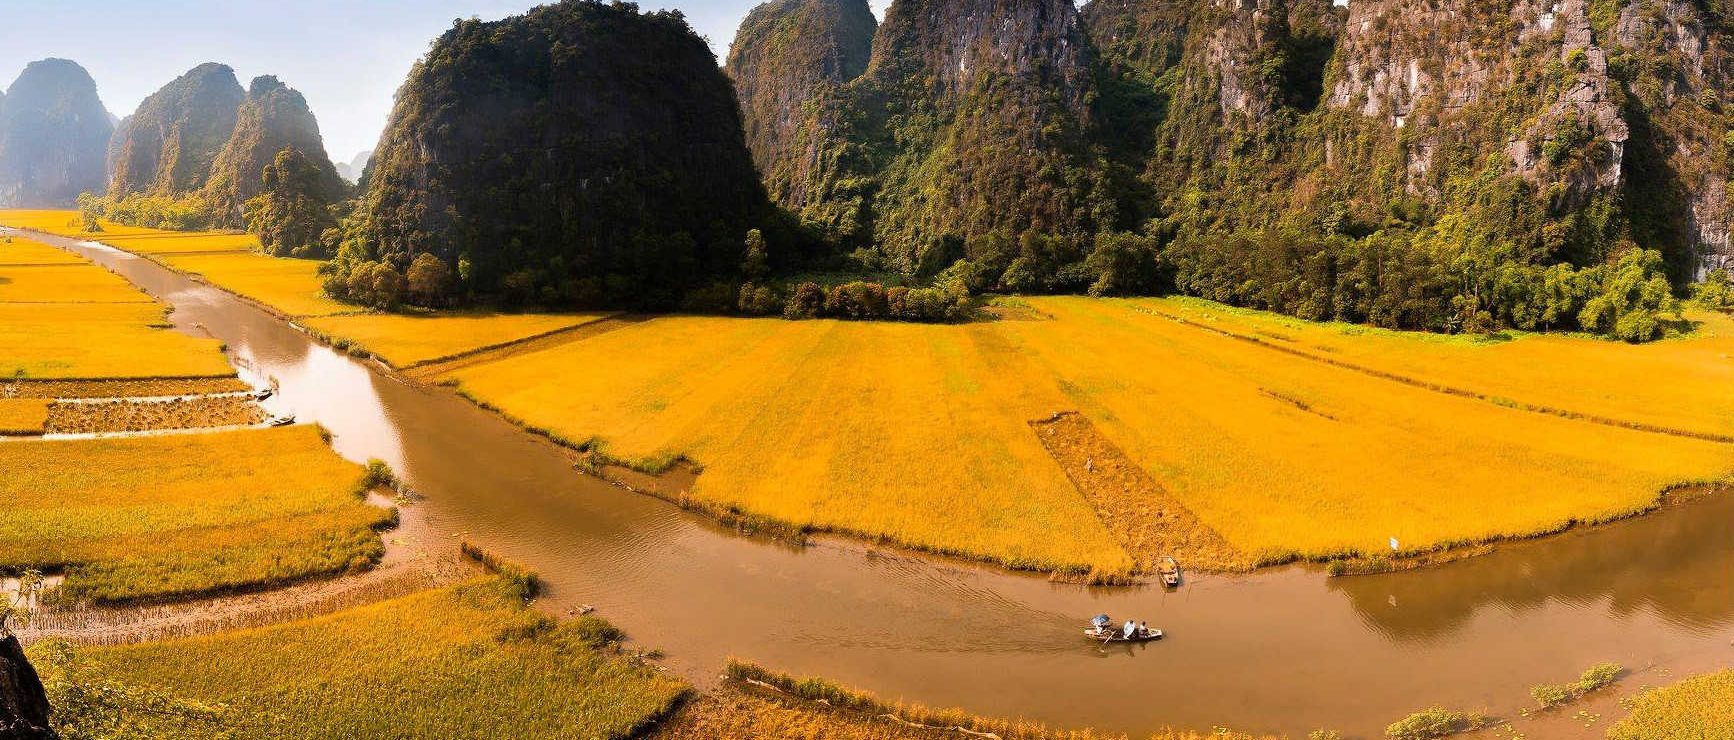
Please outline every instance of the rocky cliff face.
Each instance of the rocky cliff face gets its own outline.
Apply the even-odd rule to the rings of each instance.
[[[800,135],[819,141],[821,167],[807,186],[819,202],[808,201],[802,212],[846,243],[862,248],[876,266],[911,273],[932,273],[964,255],[983,239],[1013,240],[1026,231],[1054,234],[1080,234],[1113,217],[1113,205],[1103,203],[1101,173],[1090,137],[1094,126],[1092,58],[1077,11],[1070,0],[896,0],[875,35],[869,69],[832,100],[822,101],[822,111]]]
[[[362,205],[365,239],[345,246],[344,260],[382,260],[402,270],[417,253],[428,252],[452,264],[470,292],[548,304],[669,306],[698,281],[734,273],[740,262],[744,236],[771,210],[746,147],[735,92],[706,45],[676,13],[638,13],[633,5],[568,0],[497,22],[460,21],[436,42],[399,92],[397,104],[368,171],[368,192]]]
[[[49,724],[49,704],[39,677],[24,655],[22,647],[17,639],[9,634],[0,635],[0,737],[12,740],[46,740],[56,737]]]
[[[113,127],[98,97],[95,83],[81,66],[66,60],[50,59],[31,63],[6,92],[0,107],[0,206],[54,207],[71,205],[81,192],[101,192],[104,187],[104,150]]]
[[[858,77],[867,69],[877,22],[866,0],[775,0],[756,7],[744,21],[732,44],[726,68],[740,98],[748,146],[774,200],[799,212],[817,199],[810,185],[822,179],[817,174],[825,165],[825,133],[837,129],[837,98],[843,86]]]
[[[203,192],[206,203],[221,225],[237,228],[244,226],[243,205],[261,191],[261,174],[284,148],[296,148],[319,168],[324,201],[328,203],[342,199],[346,190],[326,152],[317,122],[302,95],[272,76],[262,76],[253,80],[237,112],[232,134],[212,162],[209,178]]]
[[[181,195],[197,191],[206,185],[215,159],[235,130],[238,111],[246,96],[230,67],[220,64],[208,63],[199,65],[146,98],[135,113],[122,121],[109,148],[111,171],[109,193],[117,197],[141,192],[154,195]]]

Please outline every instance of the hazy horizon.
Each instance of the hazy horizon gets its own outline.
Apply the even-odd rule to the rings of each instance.
[[[412,4],[365,0],[306,0],[295,4],[209,0],[169,0],[158,4],[99,0],[77,3],[48,3],[29,0],[0,0],[0,12],[9,22],[0,28],[0,86],[8,87],[29,62],[51,57],[71,59],[91,72],[105,107],[119,119],[130,115],[144,98],[199,63],[218,62],[231,66],[244,87],[255,76],[271,74],[304,94],[318,119],[329,156],[343,163],[374,146],[389,114],[393,96],[413,64],[455,19],[474,17],[492,21],[546,3],[533,0],[421,0]],[[638,3],[643,10],[680,10],[721,60],[744,15],[762,0],[644,0]],[[869,0],[880,16],[890,0]]]

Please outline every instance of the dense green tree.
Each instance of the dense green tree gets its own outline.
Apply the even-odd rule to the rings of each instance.
[[[264,251],[277,256],[311,257],[323,255],[322,235],[337,224],[329,199],[324,170],[299,149],[288,147],[278,152],[272,162],[261,172],[259,193],[245,204],[245,221],[248,231],[257,236]]]

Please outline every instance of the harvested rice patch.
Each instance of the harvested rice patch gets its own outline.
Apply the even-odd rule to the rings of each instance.
[[[560,624],[524,605],[524,596],[505,579],[490,577],[286,624],[126,647],[72,648],[53,641],[32,646],[30,656],[50,686],[70,684],[154,687],[186,701],[225,707],[218,716],[188,720],[146,710],[125,715],[126,726],[140,737],[190,738],[223,735],[260,739],[329,737],[384,738],[626,738],[672,710],[689,689],[684,683],[623,652],[619,630],[592,616]]]
[[[23,266],[62,265],[73,265],[86,263],[84,259],[68,251],[33,241],[21,236],[0,237],[0,268]]]
[[[0,352],[0,379],[180,378],[232,376],[235,372],[221,352],[221,343],[216,339],[196,338],[165,328],[162,306],[149,303],[72,303],[52,305],[0,303]]]
[[[360,347],[399,368],[446,359],[584,325],[606,318],[607,314],[440,314],[423,316],[395,314],[357,314],[310,319],[304,325],[342,347]]]
[[[1185,566],[1218,571],[1251,569],[1256,563],[1207,526],[1118,449],[1083,416],[1069,413],[1030,423],[1035,434],[1087,501],[1093,506],[1109,532],[1113,533],[1144,572],[1157,572],[1163,557],[1172,557]]]
[[[46,399],[16,398],[0,398],[0,436],[27,436],[43,434],[48,417],[48,409],[50,402]]]
[[[213,285],[264,305],[284,315],[296,317],[320,316],[359,311],[361,307],[335,300],[324,294],[321,279],[317,272],[320,262],[316,260],[281,258],[250,252],[167,255],[158,258],[166,265],[177,270],[198,275]]]
[[[265,420],[266,414],[251,398],[242,396],[218,396],[145,401],[123,400],[85,402],[56,402],[47,407],[46,432],[53,434],[74,434],[128,432],[254,425]]]
[[[0,267],[0,302],[41,304],[48,303],[155,303],[154,299],[121,277],[92,263],[65,265],[48,265],[21,267]]]
[[[1687,312],[1698,328],[1688,335],[1637,345],[1578,335],[1508,332],[1504,339],[1391,331],[1340,323],[1317,323],[1192,299],[1133,299],[1130,304],[1317,357],[1532,407],[1542,407],[1618,421],[1723,436],[1734,435],[1734,395],[1725,391],[1734,385],[1734,316],[1711,312]]]
[[[286,428],[91,440],[31,440],[0,444],[0,538],[0,568],[64,569],[68,580],[49,594],[59,601],[107,603],[189,597],[233,589],[266,587],[369,567],[384,553],[377,530],[395,519],[395,512],[366,504],[359,493],[362,469],[336,456],[313,427]]]
[[[42,380],[38,379],[0,380],[0,398],[78,399],[83,398],[143,398],[216,394],[246,391],[252,388],[233,374],[223,377],[151,379]]]

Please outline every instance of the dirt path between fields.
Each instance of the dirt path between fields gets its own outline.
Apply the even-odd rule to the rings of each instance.
[[[458,548],[429,528],[415,506],[399,506],[399,527],[383,534],[387,551],[376,568],[360,574],[304,583],[279,589],[159,605],[118,607],[45,608],[34,616],[29,626],[16,632],[25,645],[51,637],[87,645],[131,644],[203,635],[305,619],[368,604],[459,581],[476,573],[475,567],[458,557]],[[376,495],[369,498],[373,503],[391,503]]]

